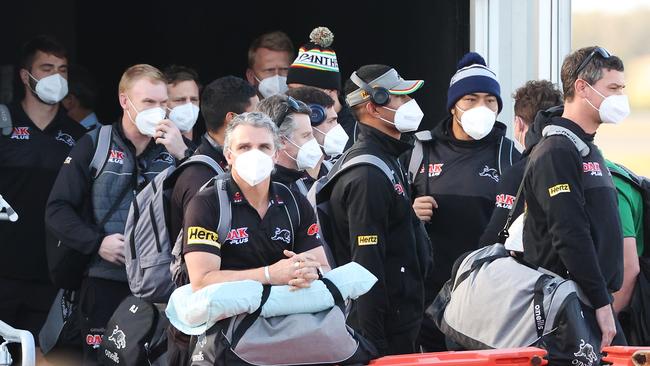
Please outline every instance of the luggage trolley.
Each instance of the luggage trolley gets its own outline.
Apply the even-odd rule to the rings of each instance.
[[[33,337],[29,331],[16,329],[1,321],[0,322],[0,335],[5,341],[0,346],[0,366],[11,365],[12,361],[11,357],[7,348],[7,345],[11,343],[20,343],[22,350],[22,366],[31,366],[35,365],[35,346]],[[18,215],[4,199],[0,196],[0,221],[7,221],[14,222],[18,220]]]

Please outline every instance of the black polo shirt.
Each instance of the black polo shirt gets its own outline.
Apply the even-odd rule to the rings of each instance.
[[[0,136],[0,195],[15,209],[20,219],[16,222],[0,221],[0,242],[2,246],[2,255],[0,255],[0,277],[27,280],[49,281],[45,251],[44,211],[48,196],[61,166],[78,138],[87,132],[85,128],[68,117],[62,107],[44,130],[37,127],[23,109],[20,103],[8,105],[12,119],[13,131],[9,136]]]
[[[264,218],[260,218],[258,212],[249,204],[232,177],[228,177],[226,186],[231,202],[232,221],[230,230],[226,238],[219,238],[216,232],[220,218],[218,202],[215,185],[198,193],[190,202],[185,213],[183,253],[198,251],[206,252],[221,256],[221,270],[242,270],[262,267],[273,264],[285,257],[282,251],[286,249],[299,253],[321,246],[321,239],[313,210],[308,201],[300,195],[295,195],[300,218],[300,222],[293,238],[293,249],[291,245],[291,224],[284,206],[294,204],[284,199],[273,184],[270,185],[269,208]]]

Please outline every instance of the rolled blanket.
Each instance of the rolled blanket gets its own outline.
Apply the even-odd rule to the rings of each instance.
[[[262,284],[256,281],[246,280],[211,285],[193,293],[190,285],[185,285],[175,290],[170,297],[166,310],[166,314],[172,324],[179,330],[188,335],[198,335],[203,333],[220,320],[244,313],[251,313],[257,310],[260,306],[262,294]],[[322,281],[313,281],[309,288],[291,291],[289,286],[272,286],[268,300],[262,308],[261,316],[268,317],[302,313],[313,313],[325,310],[334,306],[334,300],[330,292]],[[356,262],[351,262],[343,266],[334,269],[324,275],[339,289],[344,300],[355,299],[369,291],[377,280],[375,276]]]

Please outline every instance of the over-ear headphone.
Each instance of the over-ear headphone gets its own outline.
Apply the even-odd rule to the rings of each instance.
[[[324,107],[318,104],[309,104],[309,107],[311,111],[310,116],[310,121],[312,126],[317,126],[321,124],[326,118],[327,113]]]
[[[390,97],[390,93],[386,88],[380,87],[372,87],[363,81],[354,71],[350,77],[350,80],[365,91],[370,97],[370,99],[374,104],[382,106],[388,104]]]

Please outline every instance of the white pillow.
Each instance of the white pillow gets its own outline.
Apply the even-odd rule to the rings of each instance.
[[[257,281],[246,280],[210,285],[192,294],[191,285],[186,285],[179,288],[172,293],[166,311],[167,316],[172,324],[185,334],[194,335],[202,334],[218,321],[233,316],[244,313],[252,313],[260,306],[262,293],[262,285]],[[291,291],[289,286],[272,286],[269,297],[262,309],[261,316],[268,317],[302,313],[313,313],[325,310],[334,306],[334,300],[331,294],[323,282],[318,280],[313,282],[309,288]],[[362,266],[352,261],[327,273],[323,276],[329,279],[339,290],[344,300],[355,299],[369,291],[377,281],[376,277]]]

